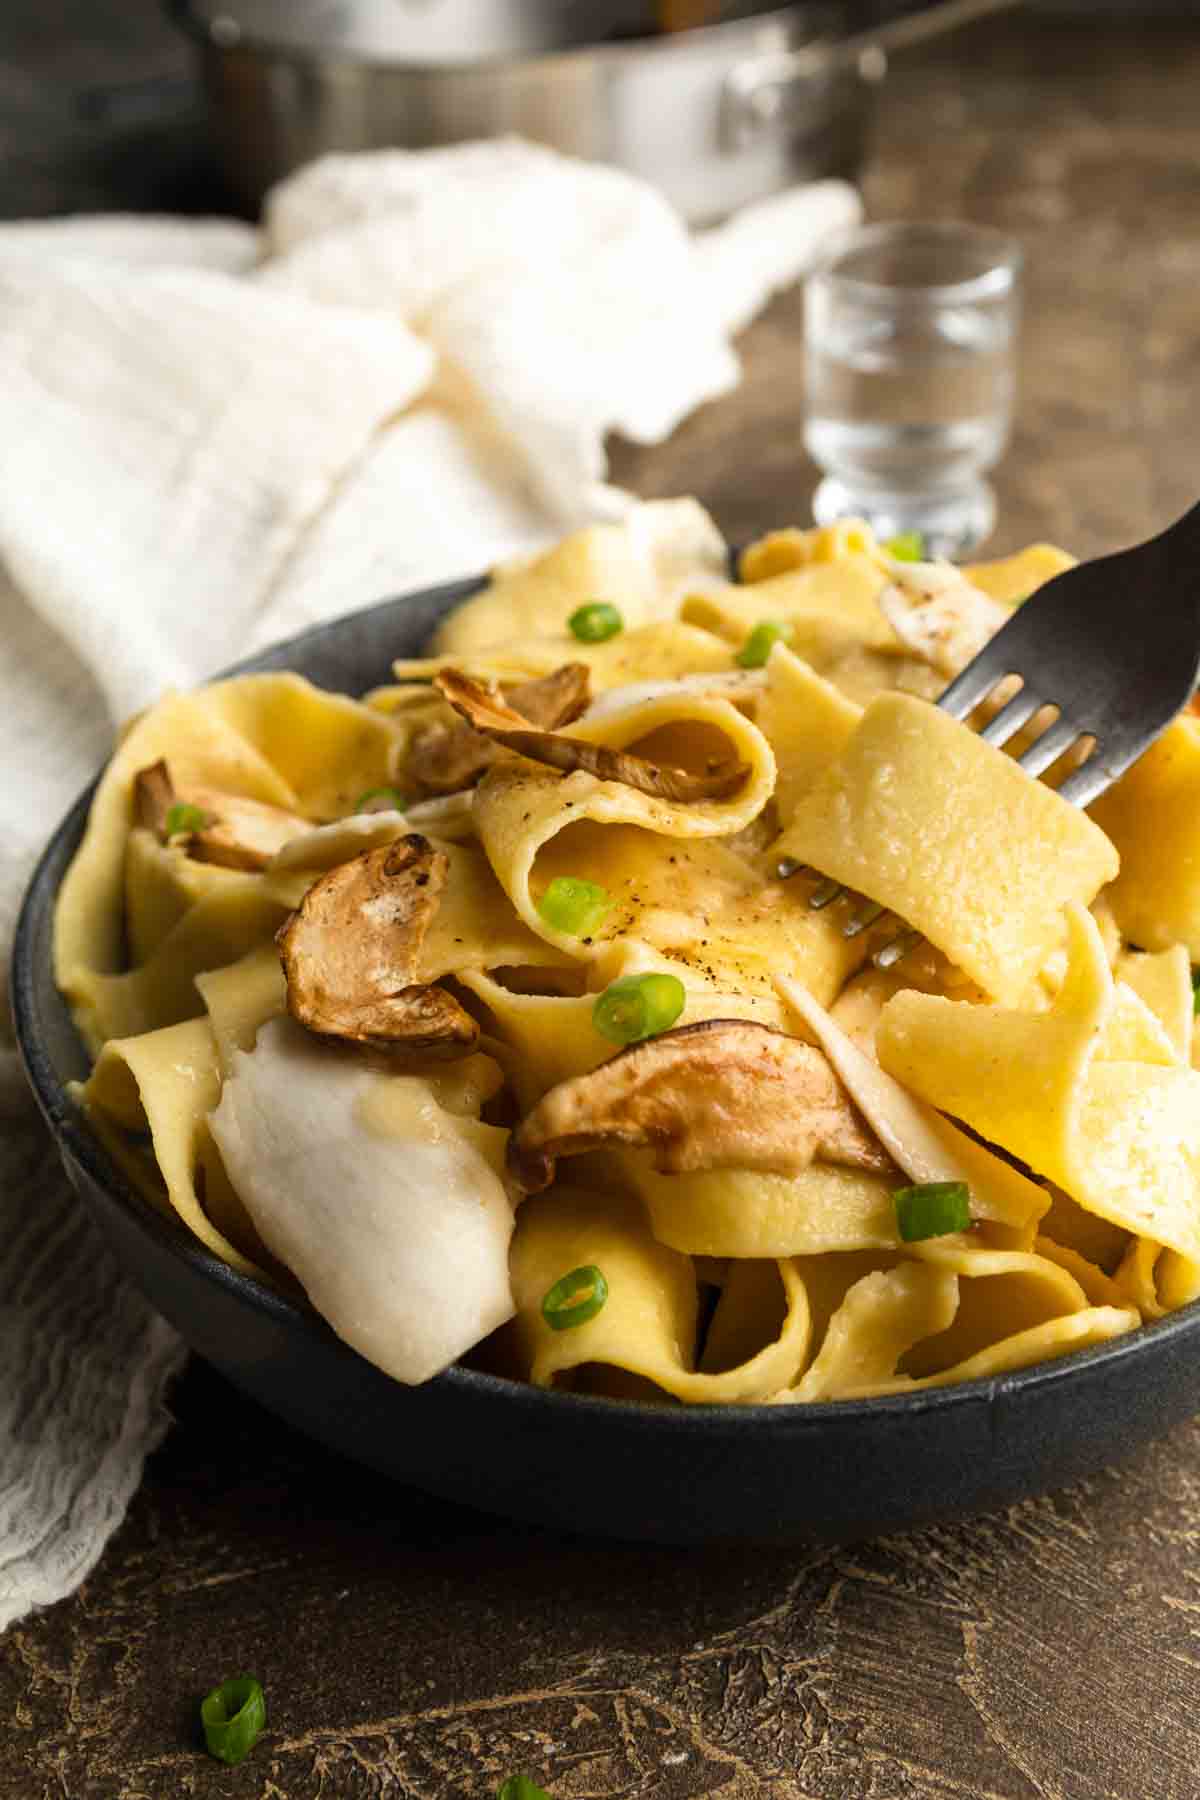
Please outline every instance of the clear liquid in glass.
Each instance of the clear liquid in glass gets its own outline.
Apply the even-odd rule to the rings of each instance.
[[[899,494],[964,486],[997,462],[1010,428],[1013,386],[1007,325],[967,309],[946,308],[933,316],[918,335],[891,324],[836,329],[809,349],[807,448],[822,468],[852,487],[862,486]]]
[[[983,476],[999,459],[1010,433],[1014,401],[1015,294],[1011,283],[981,284],[968,279],[955,288],[953,228],[898,227],[866,228],[865,247],[809,280],[806,310],[805,445],[826,476],[813,502],[820,524],[851,513],[866,518],[882,537],[919,529],[933,554],[952,555],[969,549],[986,535],[994,521],[994,498]]]

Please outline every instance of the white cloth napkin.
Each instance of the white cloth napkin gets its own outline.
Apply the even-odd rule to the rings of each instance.
[[[5,948],[34,855],[63,809],[107,751],[115,725],[170,684],[192,683],[247,649],[392,592],[473,571],[631,502],[604,483],[607,430],[651,442],[739,379],[730,335],[860,212],[854,189],[833,181],[783,194],[694,241],[659,194],[627,176],[510,140],[440,151],[327,158],[288,180],[271,195],[261,233],[233,222],[112,217],[0,226],[0,866],[0,938]],[[0,1039],[0,1628],[73,1590],[96,1562],[168,1421],[164,1392],[183,1355],[177,1338],[122,1279],[67,1189],[25,1089],[8,1036]]]

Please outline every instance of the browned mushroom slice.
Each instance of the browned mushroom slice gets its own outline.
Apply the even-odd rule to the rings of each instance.
[[[315,883],[276,935],[287,984],[287,1009],[298,1022],[320,1035],[423,1056],[456,1056],[468,1053],[477,1043],[479,1027],[447,990],[415,981],[422,943],[439,904],[449,868],[447,855],[415,832],[360,855],[334,869]]]
[[[547,1093],[511,1135],[508,1154],[511,1174],[524,1192],[538,1192],[553,1180],[556,1158],[606,1146],[651,1147],[657,1169],[671,1175],[727,1166],[792,1174],[818,1160],[879,1173],[893,1172],[894,1165],[861,1119],[822,1051],[772,1028],[749,1021],[713,1019],[670,1031],[621,1051],[588,1074],[561,1083]]]
[[[580,717],[590,702],[590,671],[587,664],[574,662],[565,664],[544,676],[500,688],[505,700],[534,726],[549,730],[556,729]]]
[[[439,723],[428,726],[415,735],[406,763],[406,785],[424,794],[437,795],[462,791],[478,782],[497,756],[497,744],[464,719],[449,725]],[[586,664],[567,663],[548,675],[499,689],[506,703],[537,729],[551,730],[575,720],[587,707],[590,697],[590,674]]]
[[[164,841],[167,835],[167,817],[171,807],[177,800],[166,761],[161,758],[155,763],[135,773],[133,787],[134,801],[138,822]]]
[[[444,670],[434,677],[434,684],[461,716],[499,745],[566,773],[582,769],[602,780],[620,782],[642,792],[674,802],[682,803],[729,798],[742,786],[749,769],[732,758],[702,774],[664,766],[625,751],[538,728],[505,701],[499,692],[456,670]]]
[[[196,860],[243,871],[263,870],[284,844],[312,829],[311,821],[271,804],[201,785],[191,785],[184,795],[175,790],[166,761],[162,759],[137,773],[134,779],[135,806],[139,822],[155,833],[163,843],[176,836],[186,841],[188,855]],[[203,821],[172,832],[171,811],[176,807],[194,808]]]

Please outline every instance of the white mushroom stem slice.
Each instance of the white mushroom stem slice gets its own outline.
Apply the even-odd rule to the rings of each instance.
[[[430,795],[452,794],[474,785],[496,758],[497,745],[470,722],[461,719],[450,725],[432,724],[416,734],[408,755],[405,772],[408,785]],[[578,718],[586,710],[590,697],[590,670],[585,663],[568,663],[544,676],[499,689],[504,702],[532,727],[551,731]]]
[[[310,821],[277,806],[203,785],[191,785],[184,795],[175,790],[166,761],[162,759],[134,775],[134,796],[138,819],[164,843],[176,836],[186,842],[187,853],[195,860],[242,871],[261,871],[285,844],[313,829]],[[170,830],[170,810],[181,803],[197,809],[205,821],[195,829],[175,833]]]
[[[672,1030],[622,1051],[586,1075],[562,1082],[547,1093],[511,1135],[508,1157],[510,1175],[524,1192],[538,1192],[553,1180],[556,1159],[605,1146],[651,1147],[657,1170],[673,1175],[726,1166],[793,1174],[819,1160],[880,1173],[894,1173],[893,1163],[860,1118],[823,1052],[772,1028],[744,1020],[713,1019]]]
[[[431,1084],[417,1076],[383,1076],[370,1063],[321,1042],[284,1017],[263,1026],[253,1052],[238,1051],[209,1123],[226,1171],[264,1243],[295,1274],[335,1332],[386,1373],[408,1384],[429,1379],[512,1316],[513,1308],[507,1263],[513,1216],[498,1170],[504,1133],[441,1108]],[[393,1089],[386,1112],[402,1130],[372,1129],[375,1091]]]
[[[444,988],[415,982],[421,946],[440,901],[449,866],[448,855],[414,832],[336,867],[314,884],[276,935],[287,984],[287,1009],[300,1024],[319,1034],[422,1057],[464,1055],[476,1046],[479,1026]]]
[[[638,791],[678,803],[729,798],[742,787],[750,770],[732,758],[702,773],[661,766],[646,758],[608,746],[533,727],[528,720],[504,701],[498,691],[456,670],[442,670],[434,679],[434,684],[460,715],[497,743],[530,759],[568,773],[583,769],[600,780],[622,783]]]
[[[636,682],[609,689],[599,695],[588,707],[585,715],[588,722],[618,714],[628,709],[657,699],[676,696],[726,699],[750,716],[767,687],[766,670],[736,670],[689,674],[675,678]]]
[[[908,649],[948,678],[959,673],[1011,617],[1011,610],[974,586],[952,565],[932,563],[907,566],[893,563],[893,582],[880,593],[877,602],[894,631]]]
[[[297,871],[316,876],[345,863],[363,852],[391,844],[410,828],[409,813],[393,810],[354,814],[310,829],[301,837],[292,839],[273,858],[268,871],[271,876],[290,874]]]

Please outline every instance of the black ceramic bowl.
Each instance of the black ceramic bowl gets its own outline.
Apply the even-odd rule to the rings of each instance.
[[[434,1493],[514,1516],[580,1532],[681,1543],[715,1540],[845,1540],[985,1509],[1066,1482],[1130,1452],[1200,1408],[1200,1306],[1106,1344],[1001,1378],[876,1400],[789,1407],[656,1407],[543,1391],[459,1367],[416,1389],[398,1385],[341,1342],[314,1313],[228,1268],[130,1189],[63,1089],[87,1071],[86,1057],[50,973],[52,915],[59,884],[83,833],[90,789],[62,820],[34,876],[18,923],[12,985],[17,1034],[29,1076],[72,1181],[133,1277],[192,1346],[240,1387],[293,1424],[342,1453]],[[419,653],[439,618],[483,583],[452,584],[379,605],[303,634],[238,666],[238,670],[295,669],[322,685],[356,694],[387,679],[393,656]]]

